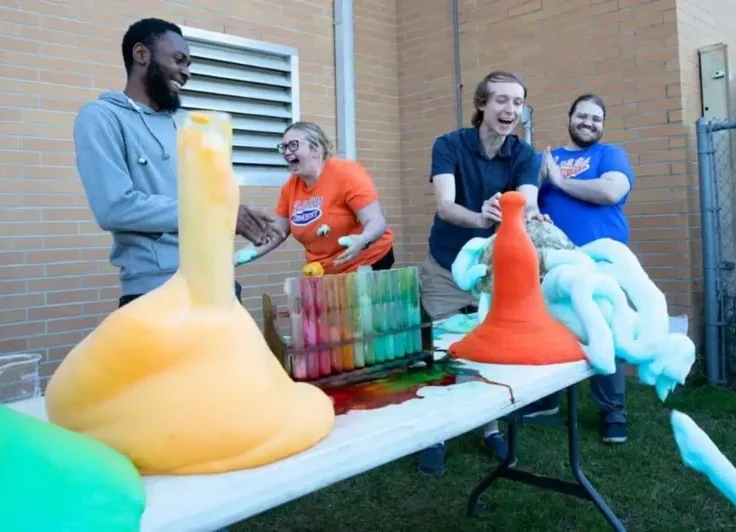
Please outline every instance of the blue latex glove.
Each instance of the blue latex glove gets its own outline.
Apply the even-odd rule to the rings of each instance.
[[[242,249],[235,254],[234,262],[235,266],[240,266],[244,264],[248,263],[255,259],[258,255],[258,249],[254,246],[249,246]]]
[[[350,235],[339,238],[338,243],[340,245],[347,248],[344,252],[337,257],[334,262],[336,266],[345,263],[355,260],[360,252],[365,248],[367,242],[366,237],[360,234],[356,235]]]
[[[434,327],[437,329],[448,333],[465,334],[469,333],[479,325],[479,321],[476,314],[456,314],[444,320]]]

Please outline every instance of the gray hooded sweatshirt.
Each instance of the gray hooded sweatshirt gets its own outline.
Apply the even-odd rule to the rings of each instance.
[[[77,168],[95,219],[103,230],[111,232],[113,240],[110,262],[119,269],[123,295],[144,294],[165,283],[179,267],[178,235],[177,160],[177,133],[173,112],[157,112],[128,98],[122,91],[110,91],[102,94],[98,100],[84,105],[75,119],[74,134]]]

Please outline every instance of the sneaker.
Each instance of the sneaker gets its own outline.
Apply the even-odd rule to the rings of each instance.
[[[604,443],[623,443],[627,441],[627,427],[626,423],[616,422],[611,423],[606,423],[603,428],[603,432],[602,439]]]
[[[484,435],[483,439],[485,447],[493,453],[498,461],[501,462],[506,459],[508,452],[508,445],[504,436],[499,432],[495,432]],[[512,467],[516,465],[516,460],[508,466]]]
[[[445,468],[444,464],[446,451],[444,443],[439,443],[425,449],[421,452],[419,462],[419,472],[427,476],[439,477],[443,475]]]
[[[532,419],[537,417],[548,416],[552,416],[558,414],[560,410],[559,406],[555,406],[551,408],[543,408],[533,403],[521,409],[522,418],[528,419]]]

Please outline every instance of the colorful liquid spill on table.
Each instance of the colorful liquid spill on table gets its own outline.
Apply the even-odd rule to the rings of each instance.
[[[287,365],[293,379],[309,381],[399,359],[422,351],[421,319],[418,268],[414,267],[380,271],[364,268],[352,273],[309,277],[296,277],[287,279],[285,285],[290,320],[291,344],[289,348],[291,363]]]
[[[332,398],[336,414],[340,415],[352,410],[369,410],[402,403],[410,399],[419,398],[418,392],[420,388],[427,386],[448,386],[458,383],[458,377],[463,376],[463,382],[478,381],[494,384],[481,376],[476,370],[463,367],[457,360],[445,357],[430,366],[423,365],[415,367],[389,370],[380,375],[371,377],[371,381],[345,385],[324,387],[324,391]]]

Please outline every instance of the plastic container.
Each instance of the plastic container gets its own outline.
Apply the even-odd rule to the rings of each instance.
[[[35,354],[14,354],[10,355],[0,355],[0,404],[36,398],[41,395],[39,369],[41,355]]]

